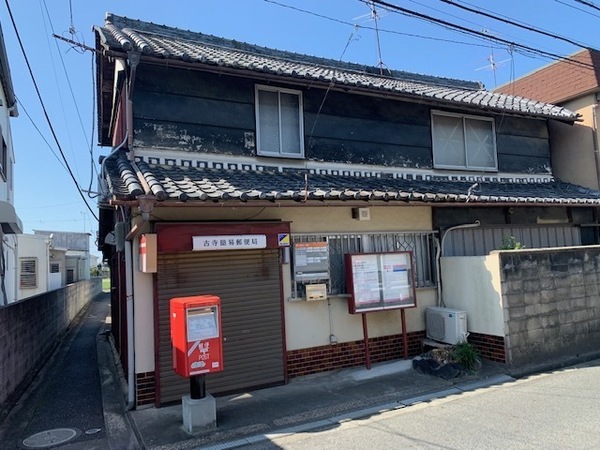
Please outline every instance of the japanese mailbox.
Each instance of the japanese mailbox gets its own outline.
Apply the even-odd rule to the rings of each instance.
[[[170,314],[171,338],[173,349],[173,368],[180,376],[187,377],[223,371],[223,355],[221,325],[221,305],[219,296],[207,295],[177,298],[171,298],[170,303]]]

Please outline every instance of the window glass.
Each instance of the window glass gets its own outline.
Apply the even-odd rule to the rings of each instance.
[[[455,114],[433,113],[432,118],[432,138],[434,161],[434,166],[440,168],[449,168],[473,170],[482,170],[497,169],[496,158],[495,132],[492,120]]]
[[[476,120],[465,118],[466,138],[466,147],[468,150],[468,167],[475,167],[486,168],[495,166],[495,150],[493,138],[492,122],[488,121]]]
[[[466,161],[464,135],[462,125],[462,119],[459,117],[437,115],[434,116],[433,141],[435,160],[435,165],[454,166],[466,166]]]
[[[303,155],[303,130],[300,92],[284,90],[285,89],[263,88],[258,87],[257,92],[257,130],[258,154],[278,155],[292,157],[299,157]]]
[[[278,93],[271,91],[260,90],[258,94],[259,96],[259,122],[260,148],[261,152],[270,153],[279,153],[279,128]]]
[[[301,155],[300,136],[299,105],[299,96],[285,93],[280,93],[281,105],[281,117],[282,149],[282,153],[287,153]]]

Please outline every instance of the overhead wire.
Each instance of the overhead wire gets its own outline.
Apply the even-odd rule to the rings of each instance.
[[[46,144],[51,152],[64,169],[67,170],[67,169],[64,163],[54,150],[51,145],[46,138],[29,113],[23,104],[17,96],[16,98],[18,103],[25,114],[30,121],[36,131],[37,131],[41,138]]]
[[[600,11],[600,7],[594,4],[593,2],[585,0],[573,0],[576,1],[578,3],[582,4],[596,10]]]
[[[439,1],[469,12],[484,16],[485,17],[529,31],[568,43],[579,47],[588,48],[593,48],[591,46],[557,34],[544,30],[540,28],[517,21],[478,7],[477,8],[471,7],[467,2],[458,2],[454,0],[439,0]]]
[[[69,147],[74,165],[74,171],[79,178],[80,175],[75,156],[73,139],[66,112],[66,108],[60,83],[54,56],[48,36],[52,33],[48,32],[46,20],[43,20],[48,47],[48,54],[51,62],[52,70],[60,104],[60,108],[65,127],[65,131],[68,141]],[[68,83],[70,83],[67,70],[57,45],[58,54],[62,63],[63,72]],[[54,29],[46,6],[46,14],[51,31],[54,33]],[[78,114],[79,113],[72,89],[71,94]],[[45,0],[40,0],[40,7],[45,6]],[[42,8],[42,18],[44,12]],[[80,117],[80,125],[82,123]]]
[[[577,7],[577,6],[571,4],[561,0],[555,0],[555,2],[576,10],[594,17],[600,18],[600,15],[592,12],[586,9]]]
[[[43,112],[52,135],[69,174],[77,189],[78,193],[84,202],[87,208],[95,219],[99,220],[95,212],[87,202],[87,200],[83,194],[73,173],[66,158],[59,140],[50,118],[39,88],[26,52],[17,26],[8,0],[5,0],[6,7],[22,54],[24,58],[26,65]]]
[[[545,57],[554,60],[558,60],[584,67],[591,68],[595,67],[591,64],[568,57],[563,56],[555,53],[542,50],[526,45],[488,34],[451,22],[396,5],[383,0],[359,0],[360,2],[365,3],[373,2],[379,5],[383,8],[391,12],[404,15],[438,25],[450,30],[456,31],[470,36],[493,41],[509,46],[513,46],[514,50],[519,50],[527,54],[532,54]]]
[[[362,25],[321,14],[294,6],[281,3],[274,0],[262,0],[265,2],[273,4],[280,7],[292,10],[340,24],[360,29],[375,31],[375,27]],[[480,44],[471,42],[459,41],[455,40],[402,32],[393,30],[379,28],[379,32],[389,34],[434,41],[477,47],[484,47],[488,48],[490,44]]]

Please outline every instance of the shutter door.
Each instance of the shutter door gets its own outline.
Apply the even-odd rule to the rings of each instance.
[[[172,354],[170,336],[169,299],[176,297],[210,294],[221,297],[222,313],[222,332],[226,340],[223,345],[224,371],[217,374],[211,374],[206,377],[207,391],[213,394],[236,391],[254,387],[284,383],[282,316],[280,286],[280,268],[277,250],[246,250],[242,251],[219,251],[158,255],[158,270],[157,274],[159,323],[160,403],[179,401],[181,396],[189,393],[189,381],[176,374],[172,368]]]

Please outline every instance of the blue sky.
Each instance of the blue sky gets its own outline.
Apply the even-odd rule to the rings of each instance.
[[[360,0],[181,0],[175,2],[130,0],[8,0],[15,21],[43,99],[64,153],[78,183],[83,189],[96,188],[96,175],[92,171],[92,162],[97,166],[98,156],[107,154],[110,149],[97,147],[93,104],[92,56],[88,51],[83,53],[52,37],[53,33],[94,46],[92,26],[103,24],[106,12],[289,51],[377,66],[381,62],[390,69],[483,82],[490,89],[548,64],[551,60],[531,56],[482,39],[478,39],[403,15],[378,9],[377,22],[372,20],[369,6]],[[12,121],[13,142],[16,155],[15,180],[15,207],[28,233],[35,229],[96,233],[97,223],[79,195],[59,156],[59,152],[47,125],[13,29],[6,3],[1,2],[0,14],[20,115]],[[478,7],[593,47],[600,47],[596,33],[600,20],[600,12],[573,0],[505,0],[496,2],[480,0],[454,0],[464,6]],[[388,0],[393,4],[515,42],[556,54],[568,55],[578,50],[577,46],[510,26],[463,10],[438,0]],[[89,199],[89,206],[96,212],[95,199]],[[491,69],[490,57],[496,62],[496,70]],[[376,27],[380,29],[378,49]]]

